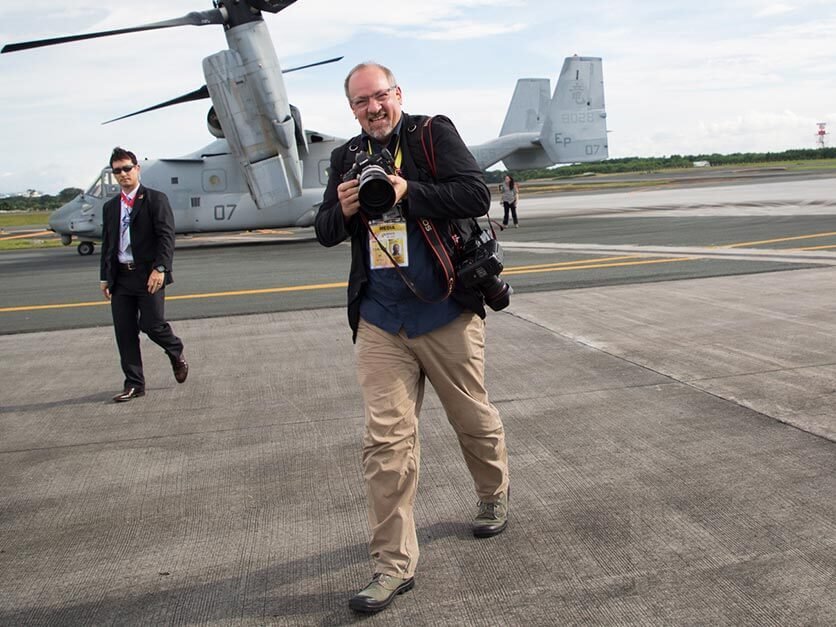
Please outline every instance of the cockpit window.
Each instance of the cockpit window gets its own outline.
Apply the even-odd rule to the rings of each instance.
[[[112,196],[119,192],[119,186],[115,179],[114,175],[110,169],[104,169],[99,177],[95,180],[85,194],[100,199]]]
[[[95,197],[96,198],[102,198],[102,177],[98,177],[93,183],[87,191],[86,195]]]

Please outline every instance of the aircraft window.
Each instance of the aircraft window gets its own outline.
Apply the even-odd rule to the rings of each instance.
[[[225,191],[227,186],[226,173],[223,169],[215,169],[213,170],[208,170],[203,172],[203,191],[208,192],[220,192]]]
[[[319,176],[319,180],[321,185],[327,185],[328,180],[329,176],[329,166],[330,164],[328,160],[320,160],[318,164]]]
[[[96,198],[103,198],[102,189],[102,177],[98,177],[94,182],[87,191],[86,195],[95,197]]]
[[[104,186],[104,192],[107,197],[117,194],[120,190],[120,187],[115,179],[112,171],[108,170],[103,172]]]

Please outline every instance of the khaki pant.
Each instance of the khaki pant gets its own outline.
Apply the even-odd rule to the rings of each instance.
[[[418,481],[420,460],[418,421],[423,398],[425,377],[429,379],[441,401],[457,437],[480,500],[493,501],[508,488],[508,464],[503,427],[497,409],[490,403],[484,386],[485,324],[476,314],[466,313],[438,330],[410,339],[403,332],[393,335],[361,320],[357,337],[356,351],[358,379],[364,396],[366,420],[363,447],[363,462],[368,500],[368,514],[371,533],[370,549],[376,572],[410,578],[414,573],[419,554],[413,508]]]

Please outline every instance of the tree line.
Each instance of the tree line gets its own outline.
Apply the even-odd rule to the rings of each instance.
[[[608,173],[645,172],[663,169],[692,168],[695,161],[708,161],[711,166],[762,163],[802,160],[831,159],[836,158],[836,147],[822,149],[795,149],[782,152],[750,153],[734,153],[723,155],[718,153],[695,155],[672,155],[668,157],[652,157],[648,158],[632,157],[614,159],[593,163],[582,163],[558,167],[514,171],[494,170],[485,172],[486,183],[500,183],[505,175],[510,173],[516,180],[522,181],[536,179],[553,179],[574,176],[590,172],[603,174]]]
[[[82,189],[70,187],[62,190],[56,195],[49,195],[47,194],[35,197],[25,196],[11,196],[0,199],[0,211],[51,211],[56,209],[68,202],[83,191]]]

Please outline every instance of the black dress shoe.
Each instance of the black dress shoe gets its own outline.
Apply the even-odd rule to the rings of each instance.
[[[113,402],[125,402],[129,401],[134,398],[140,397],[145,395],[144,390],[139,388],[133,387],[126,387],[123,392],[113,397]]]
[[[186,379],[188,375],[188,364],[182,356],[172,362],[172,366],[175,378],[178,383],[183,383]]]

